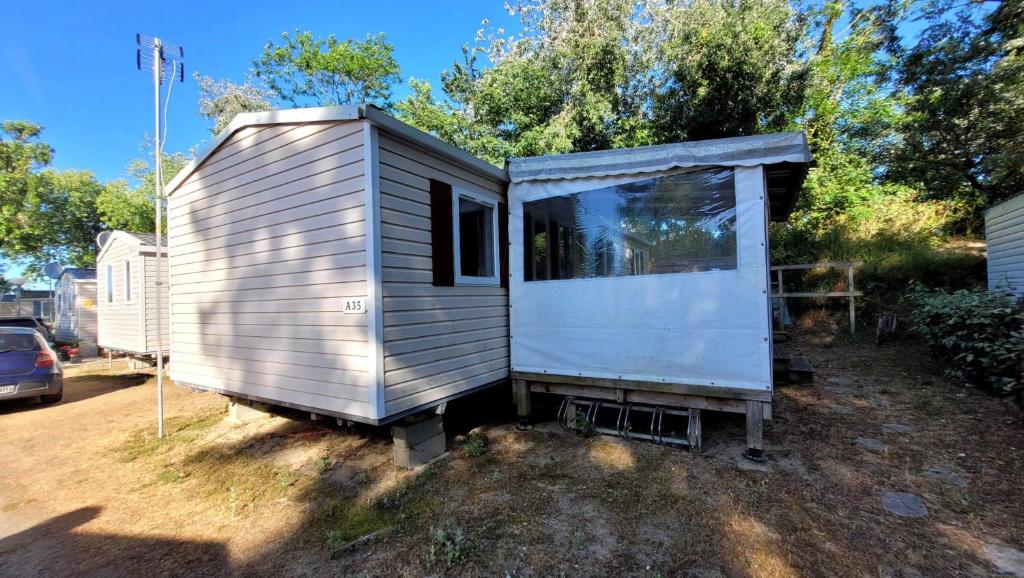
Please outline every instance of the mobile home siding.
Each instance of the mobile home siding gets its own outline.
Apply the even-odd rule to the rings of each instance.
[[[62,276],[57,285],[55,292],[55,297],[57,301],[57,311],[54,332],[55,339],[64,342],[69,342],[74,341],[78,338],[72,329],[72,320],[74,316],[74,312],[73,305],[75,297],[75,289],[73,280],[67,276]]]
[[[55,333],[56,340],[63,342],[76,342],[83,346],[96,345],[97,339],[96,302],[96,283],[94,279],[77,281],[69,275],[63,275],[59,281],[56,291],[62,304],[56,320]]]
[[[139,275],[144,281],[145,293],[141,300],[144,307],[145,340],[146,352],[157,352],[157,321],[156,316],[157,308],[156,257],[155,253],[141,255],[140,259],[144,264],[144,270],[141,266]],[[169,350],[170,341],[169,286],[169,275],[166,254],[161,269],[163,281],[161,306],[162,314],[161,318],[162,350],[165,356]]]
[[[113,244],[103,252],[102,258],[97,261],[97,286],[100,294],[97,309],[99,345],[105,348],[136,353],[145,352],[142,336],[143,326],[143,319],[141,315],[141,259],[138,254],[138,244],[122,237],[114,237],[108,242]],[[132,292],[130,302],[126,301],[125,262],[131,263],[131,272]],[[107,267],[111,267],[113,286],[113,302],[107,302]]]
[[[505,184],[442,158],[421,147],[382,132],[379,139],[380,201],[385,400],[385,413],[390,415],[415,408],[507,377],[509,372],[508,292],[506,288],[487,286],[435,287],[432,283],[432,263],[429,178],[483,193],[489,193],[504,203],[506,192]]]
[[[97,341],[97,313],[96,309],[97,289],[95,281],[77,283],[78,302],[74,327],[80,344],[85,343],[96,345]]]
[[[1020,195],[989,209],[986,214],[986,235],[988,250],[988,285],[991,290],[1008,289],[1018,296],[1024,297],[1024,195]]]
[[[363,417],[371,417],[366,315],[342,315],[343,298],[367,296],[363,134],[361,122],[343,121],[253,126],[241,128],[188,177],[169,197],[169,263],[171,291],[172,379],[185,383],[285,403]]]

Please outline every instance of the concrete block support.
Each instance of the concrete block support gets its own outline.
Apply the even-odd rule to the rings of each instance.
[[[412,468],[426,463],[446,452],[446,440],[441,415],[436,415],[414,423],[403,423],[392,426],[392,434],[394,441],[394,457],[395,465],[406,468]]]
[[[229,397],[229,404],[227,420],[232,423],[239,424],[247,423],[271,417],[270,406],[266,404],[251,401],[239,398]]]

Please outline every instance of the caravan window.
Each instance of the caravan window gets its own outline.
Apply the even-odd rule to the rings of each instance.
[[[113,278],[112,265],[107,265],[106,270],[106,300],[108,303],[112,303],[114,299]]]
[[[468,284],[499,285],[498,271],[499,253],[497,240],[498,220],[497,202],[485,196],[456,188],[453,197],[453,223],[456,283]]]
[[[526,281],[643,275],[733,269],[737,267],[736,202],[733,169],[709,169],[647,179],[523,203],[524,275]]]
[[[132,299],[131,265],[131,262],[126,260],[124,264],[125,266],[124,272],[125,294],[125,303],[131,303]]]

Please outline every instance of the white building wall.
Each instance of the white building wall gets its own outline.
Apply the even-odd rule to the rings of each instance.
[[[144,320],[142,316],[142,283],[141,258],[138,254],[138,243],[120,236],[113,236],[110,240],[111,245],[104,250],[97,262],[97,284],[99,296],[97,305],[98,345],[104,348],[135,353],[145,353],[144,335]],[[131,264],[131,300],[128,300],[125,279],[126,262]],[[112,274],[113,299],[108,301],[107,290],[108,265]]]
[[[343,301],[367,296],[363,129],[361,122],[344,121],[253,126],[238,130],[169,196],[169,261],[171,293],[171,377],[176,381],[225,392],[356,416],[370,417],[370,389],[366,315],[343,315]]]
[[[523,271],[523,202],[650,178],[671,172],[524,182],[510,184],[510,225],[512,370],[520,372],[712,386],[764,392],[771,392],[771,332],[768,295],[765,183],[761,166],[735,167],[737,226],[737,270],[730,270],[525,282]]]
[[[1024,195],[1019,195],[989,209],[986,213],[985,222],[988,251],[988,286],[990,290],[1008,290],[1020,297],[1024,297]]]
[[[381,132],[380,139],[381,241],[382,249],[385,408],[388,415],[415,408],[507,377],[509,373],[508,313],[508,289],[497,286],[471,286],[435,287],[432,282],[431,207],[429,178],[491,196],[504,203],[506,185],[412,144]]]

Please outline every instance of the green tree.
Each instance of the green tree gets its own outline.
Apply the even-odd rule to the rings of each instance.
[[[518,2],[511,10],[519,15],[524,31],[513,37],[500,30],[481,34],[483,46],[465,48],[463,61],[455,63],[441,78],[443,97],[435,99],[427,83],[413,84],[414,94],[396,107],[403,120],[445,138],[493,162],[503,162],[505,157],[589,150],[650,143],[645,107],[651,72],[648,52],[642,49],[649,10],[646,2],[636,3],[626,0],[597,0],[591,3],[568,0]],[[477,60],[484,53],[494,66],[482,68]]]
[[[55,171],[47,168],[53,157],[52,147],[40,141],[42,127],[25,121],[7,121],[0,126],[0,212],[0,256],[26,264],[29,275],[37,276],[46,263],[53,261],[79,266],[91,266],[95,258],[94,238],[103,228],[96,208],[96,199],[104,187],[90,171]]]
[[[803,103],[808,63],[799,57],[800,42],[804,37],[806,23],[786,0],[768,0],[761,2],[727,2],[699,0],[682,8],[671,5],[661,9],[662,15],[656,21],[664,39],[656,46],[665,78],[654,99],[653,117],[660,141],[694,140],[756,134],[783,130],[791,126]]]
[[[47,144],[40,141],[42,127],[26,121],[5,121],[0,126],[0,251],[6,250],[20,230],[26,225],[24,211],[26,200],[46,185],[45,180],[40,171],[51,163],[53,156],[53,149]]]
[[[325,39],[316,37],[310,32],[296,31],[292,34],[282,33],[282,44],[266,43],[262,54],[252,62],[255,76],[264,83],[279,101],[295,106],[323,106],[371,103],[390,109],[392,87],[401,81],[398,64],[393,55],[393,46],[387,42],[383,34],[367,37],[364,41],[350,40],[340,41],[332,35]]]
[[[236,84],[226,80],[217,80],[194,72],[193,77],[199,87],[199,113],[202,118],[215,121],[211,131],[214,135],[219,134],[234,118],[237,114],[249,112],[259,112],[273,109],[272,99],[274,95],[271,91],[260,86],[252,79],[248,78],[241,84]]]
[[[933,198],[954,199],[974,206],[974,220],[980,220],[980,207],[1024,191],[1024,118],[1024,2],[1008,0],[994,4],[974,1],[956,5],[948,0],[931,5],[933,9],[924,13],[930,23],[914,46],[908,50],[901,62],[901,81],[910,94],[905,123],[902,129],[903,144],[892,162],[891,176],[920,188]]]
[[[109,182],[98,196],[96,202],[98,211],[106,228],[125,230],[135,232],[155,232],[155,170],[149,161],[142,159],[135,159],[129,163],[127,171],[129,179]],[[163,156],[162,170],[164,185],[189,162],[190,157],[181,153],[165,154]],[[164,211],[163,231],[166,231],[166,211]]]

